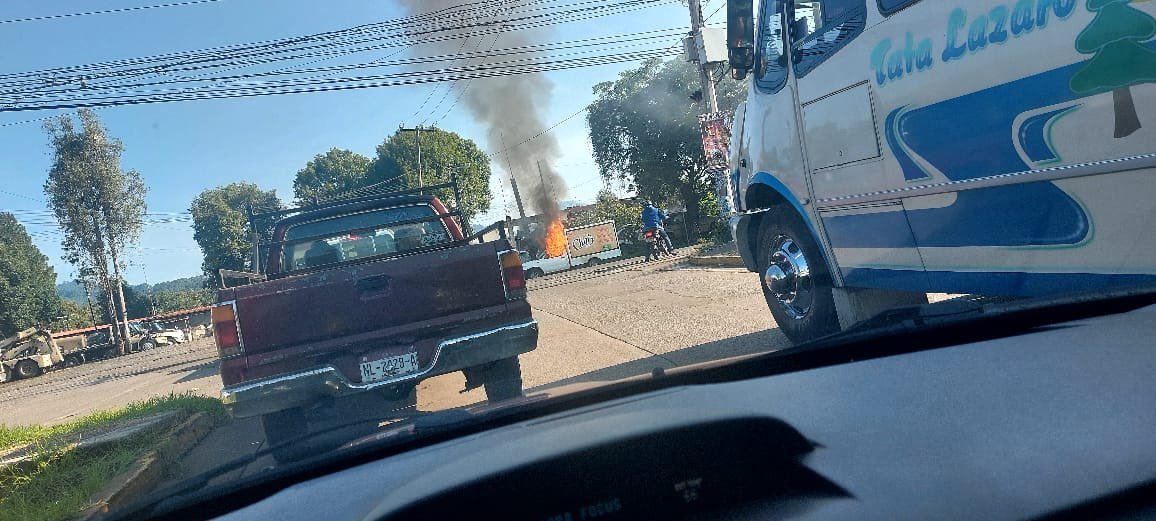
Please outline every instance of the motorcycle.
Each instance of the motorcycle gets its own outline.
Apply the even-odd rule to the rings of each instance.
[[[673,255],[673,253],[667,246],[666,242],[661,236],[656,228],[645,228],[640,233],[639,239],[646,243],[646,261],[659,258],[666,255]]]

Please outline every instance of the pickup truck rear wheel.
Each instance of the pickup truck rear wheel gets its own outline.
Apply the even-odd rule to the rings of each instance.
[[[494,362],[486,368],[483,383],[489,402],[498,402],[515,398],[522,396],[522,378],[519,360],[516,356]]]
[[[531,268],[525,272],[525,279],[532,279],[542,277],[545,273],[539,268]]]
[[[261,417],[266,439],[267,447],[273,447],[302,436],[308,434],[308,424],[302,410],[298,408],[294,408],[267,414]],[[307,455],[309,451],[307,444],[299,443],[275,449],[271,452],[273,457],[278,463],[285,463],[299,459]]]
[[[762,289],[769,308],[780,330],[793,342],[798,343],[838,331],[838,318],[834,303],[832,279],[822,253],[801,217],[791,208],[777,207],[764,214],[760,228],[757,257]]]
[[[14,370],[15,374],[20,378],[30,378],[38,376],[43,373],[40,367],[34,360],[22,360],[15,365]]]

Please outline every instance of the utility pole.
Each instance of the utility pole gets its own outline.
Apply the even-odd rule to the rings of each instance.
[[[548,185],[545,179],[540,160],[536,161],[540,177],[540,181],[543,187],[544,188],[548,188],[551,195],[551,199],[553,199],[555,203],[558,203],[557,198],[553,185],[551,184]]]
[[[717,100],[715,85],[713,75],[704,59],[700,57],[699,64],[699,68],[703,97],[708,103],[710,113],[714,113],[719,110]],[[692,25],[692,35],[696,42],[703,40],[702,30],[705,25],[700,4],[700,0],[689,0],[689,6]]]
[[[421,142],[420,138],[423,126],[419,125],[415,127],[409,128],[399,127],[399,131],[408,132],[415,132],[416,145],[417,151],[417,169],[419,188],[424,187],[423,171],[421,157]]]

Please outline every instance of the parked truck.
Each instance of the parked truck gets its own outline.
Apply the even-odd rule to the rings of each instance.
[[[60,349],[52,338],[49,331],[36,327],[26,329],[0,341],[0,382],[18,378],[29,378],[41,375],[45,371],[63,363],[64,359]]]
[[[621,257],[622,253],[613,220],[572,228],[565,231],[567,247],[563,255],[550,258],[533,259],[528,253],[522,252],[523,268],[528,279],[577,267],[597,265],[608,260]]]
[[[273,444],[361,417],[377,417],[415,405],[415,386],[423,379],[459,370],[465,375],[465,390],[483,387],[491,402],[521,396],[521,373],[518,356],[535,348],[539,329],[526,300],[525,278],[518,253],[505,236],[489,242],[463,235],[460,210],[448,211],[439,198],[409,190],[249,216],[251,224],[263,219],[277,219],[266,245],[262,273],[222,273],[222,281],[239,275],[253,282],[219,290],[212,311],[213,330],[221,360],[222,401],[234,417],[261,417],[267,440]],[[423,188],[428,193],[457,186],[450,183]],[[294,455],[290,450],[273,454],[280,460]]]

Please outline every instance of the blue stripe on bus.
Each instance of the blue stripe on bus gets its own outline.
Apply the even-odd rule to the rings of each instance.
[[[1055,161],[1060,159],[1058,155],[1049,142],[1048,135],[1049,123],[1058,116],[1068,111],[1071,107],[1065,107],[1028,117],[1021,126],[1018,133],[1020,142],[1027,156],[1034,162],[1038,163]]]
[[[963,272],[898,270],[863,268],[847,269],[844,275],[846,286],[902,290],[922,292],[927,290],[928,282],[937,292],[1024,296],[1049,296],[1081,291],[1098,290],[1109,288],[1156,284],[1156,275],[1128,274],[990,272]]]
[[[1024,112],[1079,99],[1068,87],[1068,79],[1085,63],[1081,62],[920,108],[901,107],[888,115],[887,140],[908,181],[928,175],[908,155],[903,145],[933,165],[950,180],[956,181],[1029,170],[1009,136],[1016,117]],[[1074,244],[1084,239],[1091,227],[1088,216],[1073,198],[1050,182],[1042,182],[960,191],[953,205],[943,208],[912,210],[907,213],[916,242],[921,246],[1021,246]],[[1021,130],[1021,136],[1031,135],[1022,141],[1034,157],[1055,157],[1046,141],[1047,121],[1057,113],[1046,113],[1038,122],[1034,119]]]
[[[1080,243],[1088,234],[1092,227],[1082,207],[1050,182],[1038,182],[961,191],[955,194],[956,200],[949,206],[941,208],[878,212],[822,218],[832,245],[837,248],[886,248],[1057,245]]]
[[[823,216],[823,223],[832,245],[837,248],[915,248],[916,244],[903,211],[900,209],[896,211],[867,213],[855,215]]]
[[[917,292],[929,292],[928,280],[922,270],[876,269],[872,268],[849,268],[842,271],[845,286],[852,287],[881,288]]]
[[[921,247],[1016,246],[1062,245],[1079,243],[1087,236],[1091,228],[1089,220],[1083,209],[1076,201],[1050,182],[1038,182],[962,191],[956,194],[956,202],[944,208],[912,210],[907,212],[916,243]]]

